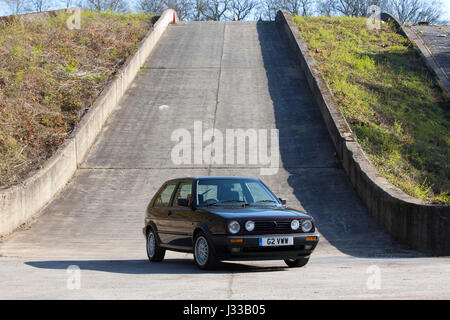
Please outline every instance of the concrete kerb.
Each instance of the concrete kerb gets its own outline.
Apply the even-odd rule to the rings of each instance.
[[[289,12],[278,11],[276,21],[284,32],[304,72],[316,103],[320,110],[334,145],[338,156],[357,193],[371,216],[398,240],[424,253],[435,255],[450,255],[450,206],[442,205],[429,205],[420,200],[406,194],[388,182],[370,162],[357,142],[348,124],[339,109],[330,90],[308,50],[306,43],[300,34]]]
[[[161,16],[150,31],[145,36],[135,54],[129,58],[117,73],[115,78],[103,91],[80,121],[73,133],[43,167],[22,183],[7,189],[0,190],[0,237],[8,235],[39,213],[70,180],[94,143],[105,122],[117,106],[131,83],[164,32],[173,19],[174,10],[168,8]],[[175,12],[177,22],[178,17]]]

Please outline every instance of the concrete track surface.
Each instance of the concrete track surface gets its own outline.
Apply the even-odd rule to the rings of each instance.
[[[410,27],[420,38],[426,48],[429,52],[438,67],[441,70],[442,80],[448,92],[450,92],[450,39],[449,41],[450,33],[450,26],[427,26],[418,25]]]
[[[102,132],[87,158],[69,185],[31,224],[0,243],[0,298],[115,299],[218,299],[413,298],[450,299],[450,258],[426,257],[396,242],[369,217],[340,166],[318,109],[315,105],[304,76],[276,24],[267,22],[194,22],[171,25]],[[145,206],[162,183],[169,178],[204,175],[261,177],[278,196],[286,198],[290,207],[303,209],[315,217],[322,238],[307,267],[288,270],[282,261],[246,262],[223,262],[216,271],[200,272],[194,265],[191,255],[167,252],[165,262],[151,265],[146,259],[145,241],[141,231]],[[278,175],[261,176],[257,165],[173,165],[170,155],[175,142],[171,141],[172,131],[182,127],[193,133],[194,121],[202,121],[203,129],[279,129],[280,159]],[[71,264],[80,267],[80,289],[70,289],[71,273],[66,270]]]

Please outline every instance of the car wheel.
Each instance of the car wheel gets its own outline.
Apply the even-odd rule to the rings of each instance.
[[[165,255],[166,250],[160,247],[155,232],[151,228],[148,232],[147,237],[146,248],[148,259],[152,262],[159,262],[163,260]]]
[[[212,247],[209,242],[204,233],[200,232],[196,236],[194,240],[194,260],[198,268],[204,270],[213,269],[217,264],[218,260],[215,255]]]
[[[309,259],[310,258],[302,258],[298,259],[288,259],[284,260],[287,266],[291,268],[296,268],[305,266],[308,263]]]

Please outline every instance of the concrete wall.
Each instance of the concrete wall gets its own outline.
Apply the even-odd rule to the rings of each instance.
[[[173,10],[169,9],[165,11],[142,41],[140,46],[136,53],[128,59],[116,75],[115,79],[109,84],[84,116],[71,136],[51,159],[45,163],[45,166],[21,184],[4,190],[0,190],[0,237],[10,233],[34,216],[48,204],[59,191],[61,191],[76,171],[78,165],[82,162],[110,114],[114,111],[122,97],[169,24],[173,22],[173,17],[178,18]]]
[[[334,100],[331,92],[309,52],[305,41],[301,36],[290,14],[286,12],[278,11],[276,21],[284,32],[294,52],[297,56],[322,115],[337,152],[338,156],[356,191],[371,216],[398,240],[422,252],[437,255],[450,255],[450,206],[440,205],[429,205],[406,194],[388,182],[376,169],[370,162],[357,142],[353,133]]]

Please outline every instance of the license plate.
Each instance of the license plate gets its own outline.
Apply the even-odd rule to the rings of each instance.
[[[259,238],[259,246],[287,246],[292,245],[294,244],[293,237],[285,237],[275,236],[273,237],[265,237]]]

